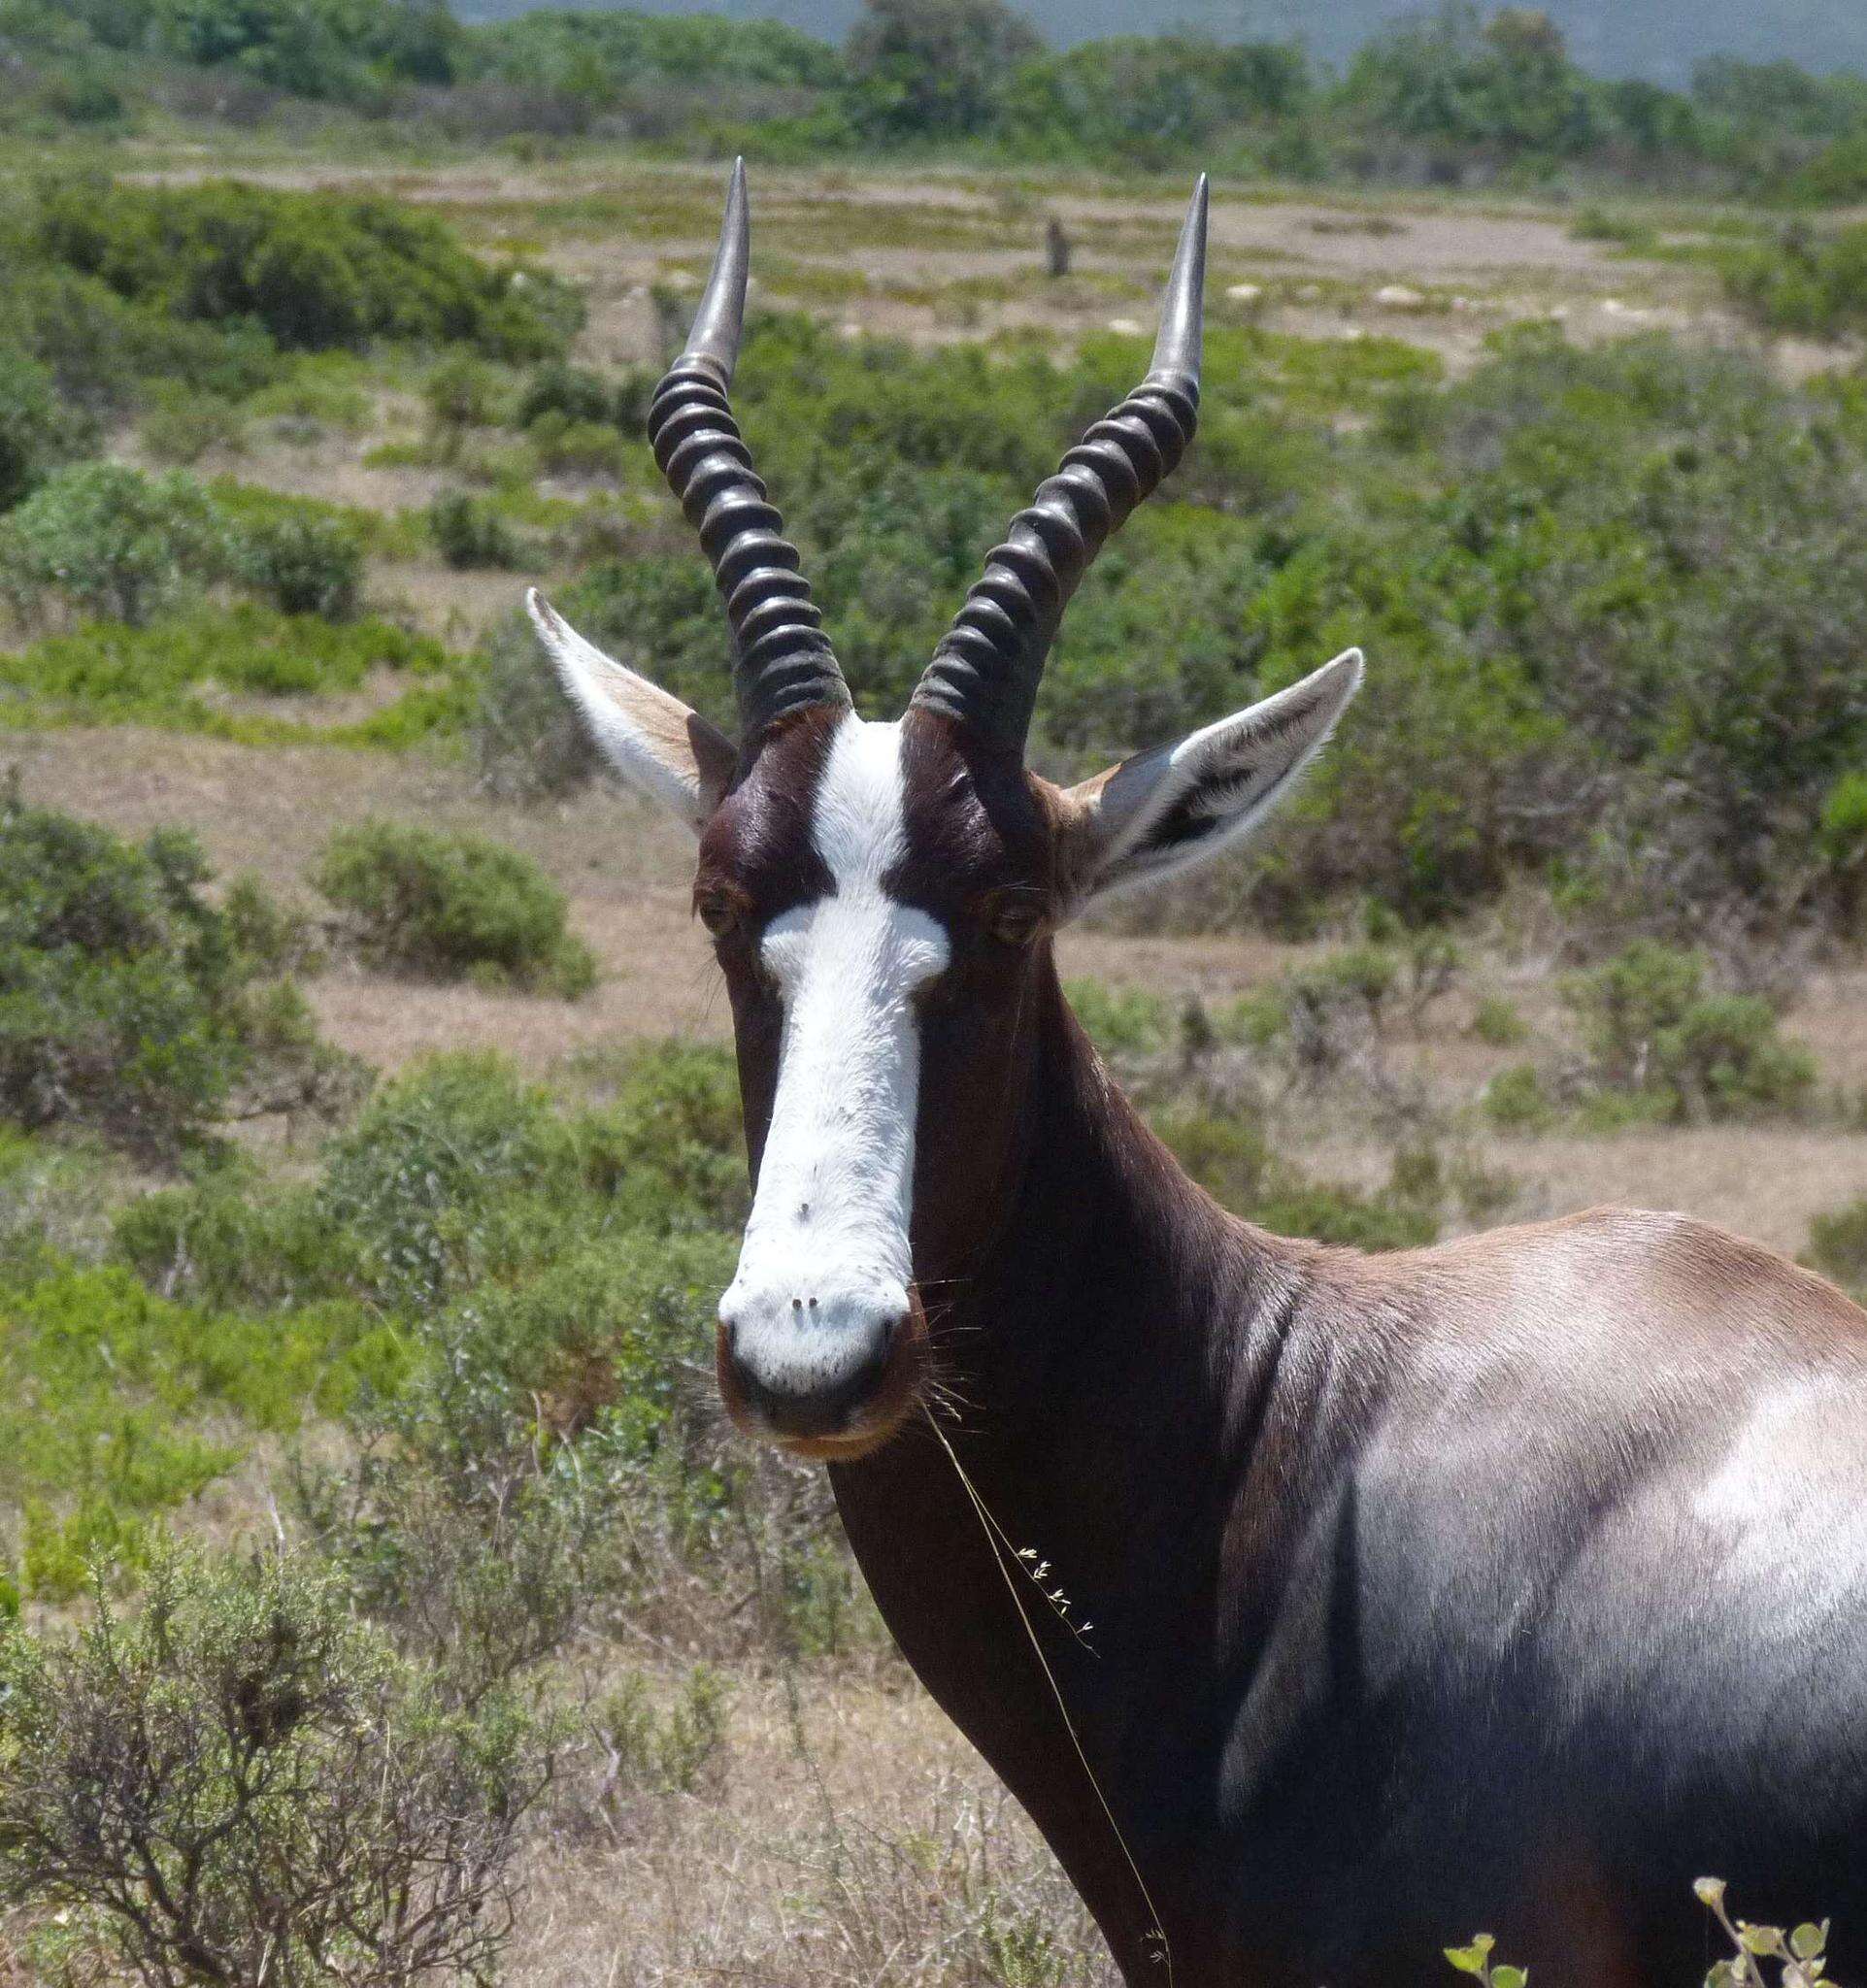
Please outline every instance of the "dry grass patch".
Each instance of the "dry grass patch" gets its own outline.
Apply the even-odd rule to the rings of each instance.
[[[716,1795],[646,1797],[597,1835],[557,1834],[534,1851],[522,1935],[507,1976],[513,1988],[717,1988],[723,1982],[785,1988],[1115,1988],[1117,1978],[1086,1914],[1029,1823],[944,1717],[921,1693],[818,1674],[785,1676],[740,1689],[731,1722],[722,1787]]]

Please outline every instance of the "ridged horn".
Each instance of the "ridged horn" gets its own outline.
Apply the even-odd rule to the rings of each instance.
[[[1022,754],[1043,668],[1068,601],[1105,542],[1178,465],[1194,433],[1198,407],[1209,181],[1202,174],[1193,194],[1168,283],[1150,370],[1135,391],[1091,427],[1013,521],[1004,544],[996,547],[914,692],[913,705],[956,717],[996,746]]]
[[[851,699],[800,569],[799,552],[783,537],[783,521],[755,472],[727,398],[742,337],[750,248],[744,159],[734,164],[717,252],[684,349],[656,388],[648,415],[649,438],[657,463],[699,537],[725,604],[733,637],[735,683],[744,741],[750,741],[777,718],[812,707],[849,708]]]

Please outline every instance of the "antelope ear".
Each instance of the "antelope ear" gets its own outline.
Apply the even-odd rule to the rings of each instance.
[[[1073,911],[1107,894],[1203,861],[1239,841],[1284,797],[1324,744],[1362,679],[1362,653],[1352,648],[1301,681],[1248,709],[1195,732],[1177,745],[1146,750],[1064,793],[1060,855]]]
[[[606,761],[630,785],[660,802],[700,833],[728,788],[737,765],[737,749],[724,734],[678,699],[603,653],[568,625],[535,588],[527,592],[526,607],[562,684]]]

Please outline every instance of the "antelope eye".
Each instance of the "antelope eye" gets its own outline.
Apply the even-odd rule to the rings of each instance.
[[[726,892],[718,890],[703,890],[695,896],[695,913],[714,939],[721,939],[731,932],[739,922],[739,908]]]
[[[1011,945],[1026,944],[1036,938],[1046,926],[1048,908],[1042,898],[1024,891],[1008,891],[988,899],[981,909],[981,920],[984,928],[994,939]]]

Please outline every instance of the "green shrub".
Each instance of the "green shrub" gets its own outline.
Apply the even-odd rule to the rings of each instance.
[[[363,547],[356,529],[346,520],[300,512],[254,519],[241,527],[232,564],[242,584],[284,614],[321,617],[330,621],[350,619],[357,610],[364,570]]]
[[[487,1979],[517,1918],[512,1864],[522,1820],[551,1781],[557,1738],[509,1695],[455,1710],[438,1673],[408,1663],[350,1611],[340,1584],[316,1565],[283,1557],[159,1560],[138,1609],[119,1613],[100,1592],[80,1629],[34,1636],[16,1626],[0,1636],[0,1740],[9,1764],[0,1802],[6,1897],[76,1916],[79,1939],[111,1971],[152,1981],[250,1980],[363,1982],[434,1976]]]
[[[593,1077],[599,1062],[614,1076],[614,1092],[607,1105],[579,1121],[585,1168],[593,1187],[611,1198],[618,1216],[657,1231],[671,1227],[740,1229],[750,1209],[737,1067],[730,1053],[720,1048],[675,1041],[614,1056],[582,1059],[581,1070]]]
[[[1532,1064],[1517,1064],[1501,1071],[1492,1077],[1483,1093],[1482,1106],[1487,1119],[1500,1130],[1529,1132],[1547,1130],[1558,1116],[1540,1071]]]
[[[555,414],[569,422],[614,424],[618,406],[617,394],[602,377],[590,370],[554,359],[534,371],[522,384],[515,415],[516,425],[529,430],[543,415]]]
[[[31,493],[51,468],[78,450],[84,439],[83,425],[64,408],[50,371],[22,351],[0,348],[0,514],[9,511]]]
[[[1476,1039],[1488,1046],[1502,1048],[1517,1046],[1528,1039],[1531,1030],[1515,1004],[1505,996],[1490,994],[1481,998],[1476,1007],[1471,1025],[1471,1032]]]
[[[615,427],[605,422],[574,420],[554,412],[547,412],[530,424],[528,433],[543,467],[550,473],[564,475],[617,475],[624,457],[624,443]]]
[[[431,425],[439,436],[457,437],[466,430],[493,425],[499,418],[500,381],[498,376],[487,364],[470,354],[458,353],[442,360],[429,371],[421,391]]]
[[[1824,239],[1796,224],[1770,246],[1734,256],[1726,264],[1727,287],[1770,329],[1831,337],[1867,322],[1867,226],[1851,226]]]
[[[521,569],[533,563],[533,554],[492,503],[461,491],[446,491],[437,495],[426,509],[425,523],[429,535],[447,565],[456,570],[496,569]]]
[[[140,626],[158,611],[177,605],[227,573],[234,551],[224,520],[202,486],[180,471],[152,477],[124,466],[96,461],[56,471],[0,525],[0,585],[22,613],[32,613],[46,596],[58,599],[71,609]]]
[[[348,1404],[367,1376],[389,1386],[401,1370],[394,1344],[359,1307],[338,1303],[308,1305],[277,1318],[181,1304],[154,1295],[123,1267],[79,1270],[62,1265],[0,1293],[0,1492],[11,1506],[33,1508],[39,1565],[27,1582],[37,1599],[59,1600],[74,1592],[88,1549],[106,1541],[120,1559],[139,1559],[152,1538],[148,1521],[194,1497],[241,1461],[251,1434],[291,1432],[312,1408],[328,1415]]]
[[[350,1275],[364,1293],[392,1308],[426,1308],[503,1269],[509,1270],[558,1239],[576,1201],[581,1167],[575,1138],[543,1090],[520,1080],[509,1064],[491,1054],[436,1057],[379,1089],[353,1126],[332,1142],[318,1189],[318,1209],[344,1238]]]
[[[316,874],[316,884],[344,916],[350,942],[362,957],[380,967],[447,978],[473,977],[574,999],[588,991],[597,975],[589,949],[567,931],[567,901],[532,859],[484,838],[375,819],[333,834]]]
[[[1229,1209],[1279,1233],[1377,1250],[1422,1246],[1436,1239],[1445,1185],[1434,1163],[1426,1178],[1397,1158],[1393,1182],[1379,1194],[1365,1195],[1345,1186],[1310,1178],[1275,1152],[1260,1123],[1237,1108],[1222,1113],[1182,1103],[1151,1113],[1149,1120],[1194,1180]]]
[[[245,446],[245,425],[239,409],[221,396],[205,393],[184,384],[160,387],[152,397],[154,403],[142,424],[141,437],[145,449],[159,462],[191,467],[212,450],[236,451]]]
[[[1867,1293],[1867,1196],[1862,1196],[1828,1213],[1812,1220],[1807,1261],[1858,1298]]]
[[[1734,1118],[1798,1111],[1807,1106],[1816,1086],[1816,1062],[1806,1047],[1781,1040],[1776,1012],[1762,997],[1706,991],[1704,957],[1639,941],[1605,965],[1569,981],[1563,996],[1581,1023],[1593,1079],[1605,1091],[1639,1100],[1662,1117],[1684,1120]]]
[[[197,845],[183,832],[160,831],[140,847],[56,811],[28,807],[13,790],[0,805],[0,1112],[28,1129],[65,1123],[87,1126],[135,1150],[169,1156],[229,1115],[333,1110],[354,1087],[352,1065],[320,1044],[290,983],[264,984],[261,965],[240,945],[241,925],[203,895],[210,874]]]
[[[376,338],[471,346],[497,357],[543,358],[560,349],[576,315],[567,293],[543,275],[487,269],[475,260],[437,218],[388,202],[270,189],[231,182],[155,188],[80,180],[44,186],[28,231],[32,249],[47,263],[99,281],[119,298],[182,319],[217,324],[250,319],[284,349],[355,348]]]

